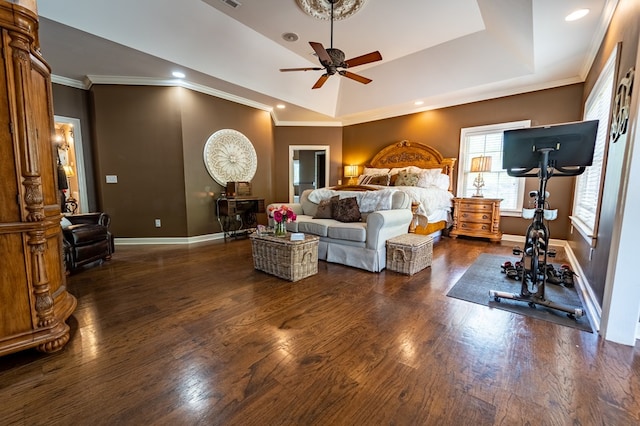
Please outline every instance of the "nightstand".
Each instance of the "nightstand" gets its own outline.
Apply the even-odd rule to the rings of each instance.
[[[454,239],[461,235],[473,237],[487,238],[494,242],[500,242],[503,234],[500,230],[500,205],[501,199],[496,199],[477,197],[471,198],[454,198],[453,227],[449,235]]]

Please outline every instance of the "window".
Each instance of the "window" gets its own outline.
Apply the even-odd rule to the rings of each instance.
[[[592,166],[586,168],[585,172],[577,177],[574,196],[573,214],[571,218],[572,223],[584,237],[590,239],[591,244],[595,244],[595,237],[597,233],[597,221],[599,214],[600,199],[608,137],[609,121],[614,84],[614,77],[616,65],[617,47],[612,53],[587,99],[585,106],[584,120],[599,120]]]
[[[461,132],[460,153],[460,162],[458,168],[458,181],[457,194],[461,197],[471,197],[475,192],[474,181],[478,174],[470,172],[472,158],[482,156],[491,157],[491,171],[482,174],[485,186],[481,189],[485,198],[501,198],[501,215],[520,215],[523,203],[524,183],[525,179],[508,176],[507,171],[502,169],[502,149],[503,131],[508,130],[530,127],[530,120],[524,121],[514,122],[468,128],[463,128]]]

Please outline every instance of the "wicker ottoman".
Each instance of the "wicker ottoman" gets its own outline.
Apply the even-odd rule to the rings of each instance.
[[[254,268],[287,280],[294,281],[316,274],[318,270],[318,245],[319,237],[311,235],[305,235],[305,239],[300,241],[291,241],[288,233],[286,237],[277,237],[269,235],[262,235],[252,234],[250,237],[252,244],[252,252],[254,263]]]
[[[408,275],[412,275],[430,266],[432,262],[433,238],[429,236],[410,233],[398,236],[387,240],[386,245],[386,269]]]

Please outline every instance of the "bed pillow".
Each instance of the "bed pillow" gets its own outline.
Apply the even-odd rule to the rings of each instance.
[[[364,169],[362,173],[362,175],[375,175],[388,174],[390,169],[388,168],[374,168],[364,167]]]
[[[367,175],[361,176],[364,178],[358,184],[365,185],[377,185],[388,186],[389,184],[390,176],[387,174],[382,174],[378,175]]]
[[[339,197],[340,196],[336,195],[328,199],[324,199],[319,202],[318,207],[314,216],[312,217],[315,219],[333,219],[333,211],[338,201]]]
[[[395,182],[395,186],[417,186],[419,179],[419,175],[415,173],[411,173],[406,171],[402,171],[398,173],[398,177]]]
[[[441,169],[426,169],[421,173],[419,174],[419,178],[416,186],[424,188],[432,187],[436,187],[440,189],[449,190],[449,176],[445,174],[441,173]]]
[[[359,209],[356,197],[349,197],[347,198],[339,199],[337,203],[333,212],[333,218],[341,222],[359,222],[361,219],[361,213]]]

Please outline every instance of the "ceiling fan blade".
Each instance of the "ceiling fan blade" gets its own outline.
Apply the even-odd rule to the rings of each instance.
[[[281,72],[300,71],[313,71],[322,70],[325,68],[319,67],[304,67],[302,68],[290,68],[280,69]]]
[[[329,77],[329,75],[327,74],[323,74],[318,80],[312,88],[312,89],[316,89],[321,88],[326,81]]]
[[[332,64],[332,60],[331,58],[321,43],[315,42],[309,42],[309,43],[316,53],[322,64],[324,65],[325,63]]]
[[[361,56],[350,59],[345,61],[348,67],[352,67],[368,63],[378,61],[383,59],[379,51],[375,51]]]
[[[372,80],[368,78],[352,73],[351,72],[342,70],[343,71],[339,71],[339,74],[346,77],[364,84],[369,84]]]

